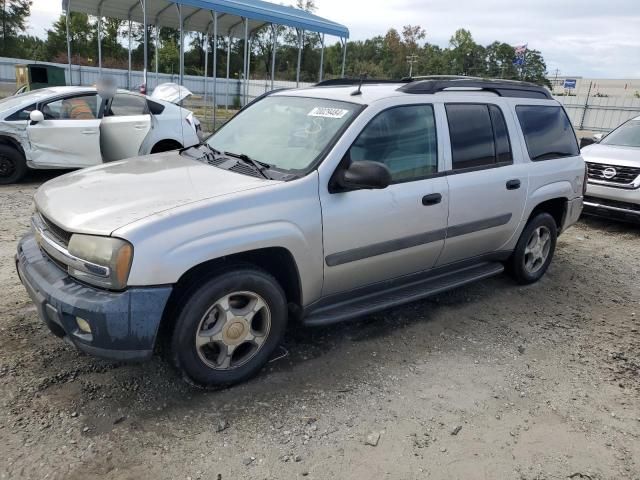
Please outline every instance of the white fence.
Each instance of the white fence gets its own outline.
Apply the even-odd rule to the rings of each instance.
[[[102,68],[102,72],[96,67],[73,65],[71,81],[69,77],[68,65],[48,62],[36,62],[42,64],[61,67],[65,69],[65,78],[68,85],[94,85],[102,75],[114,78],[119,88],[135,90],[143,83],[143,71],[132,71],[130,76],[128,70]],[[218,78],[216,82],[216,106],[233,105],[238,102],[242,91],[242,82],[237,79],[231,79],[227,82],[226,78]],[[0,57],[0,82],[15,82],[15,64],[37,63],[30,60]],[[272,85],[269,79],[262,80],[250,79],[248,91],[248,101],[270,90]],[[148,72],[148,89],[150,93],[157,84],[169,82],[179,82],[179,75],[162,73]],[[196,95],[204,95],[205,82],[203,76],[185,75],[183,85]],[[278,81],[274,82],[274,88],[296,88],[296,81]],[[207,80],[207,92],[210,103],[213,99],[214,81],[210,76]],[[312,85],[313,84],[300,82],[301,87]]]
[[[567,96],[556,96],[555,98],[563,104],[574,126],[578,130],[588,130],[598,132],[608,132],[627,120],[640,115],[640,99],[633,96],[617,96],[601,97],[589,96],[585,95]]]

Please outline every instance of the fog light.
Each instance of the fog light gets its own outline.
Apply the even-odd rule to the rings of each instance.
[[[78,327],[81,332],[91,334],[91,328],[89,324],[85,319],[78,317],[76,317],[76,322]]]

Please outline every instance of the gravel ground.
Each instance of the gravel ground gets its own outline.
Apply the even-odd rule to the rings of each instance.
[[[640,288],[640,227],[585,219],[562,236],[551,269],[541,282],[523,289],[504,275],[417,303],[330,328],[294,330],[287,337],[282,351],[256,379],[226,391],[198,392],[183,384],[160,357],[139,365],[114,364],[84,356],[51,335],[39,319],[15,273],[13,254],[18,237],[27,229],[34,189],[52,174],[41,174],[18,186],[0,187],[0,283],[0,479],[282,479],[287,478],[380,479],[456,478],[463,479],[640,479]]]

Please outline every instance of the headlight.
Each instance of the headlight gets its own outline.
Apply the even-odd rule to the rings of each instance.
[[[68,252],[82,262],[79,267],[69,266],[69,274],[82,281],[101,287],[117,290],[125,289],[133,257],[133,246],[128,242],[119,238],[95,236],[80,234],[73,234],[68,245]]]

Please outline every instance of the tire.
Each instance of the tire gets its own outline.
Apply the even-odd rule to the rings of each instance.
[[[4,145],[0,145],[0,184],[10,184],[18,182],[24,177],[28,170],[25,159],[21,152],[12,146]]]
[[[553,217],[547,213],[539,213],[529,221],[522,233],[507,266],[511,274],[517,282],[524,285],[536,282],[545,274],[552,260],[555,250],[557,238],[557,226]],[[537,235],[539,242],[538,244],[535,239]]]
[[[225,386],[241,382],[255,375],[266,363],[282,339],[286,328],[288,312],[285,294],[275,278],[263,271],[252,267],[239,266],[228,270],[191,289],[178,301],[182,306],[179,310],[170,340],[169,351],[172,362],[187,382],[202,387]]]

